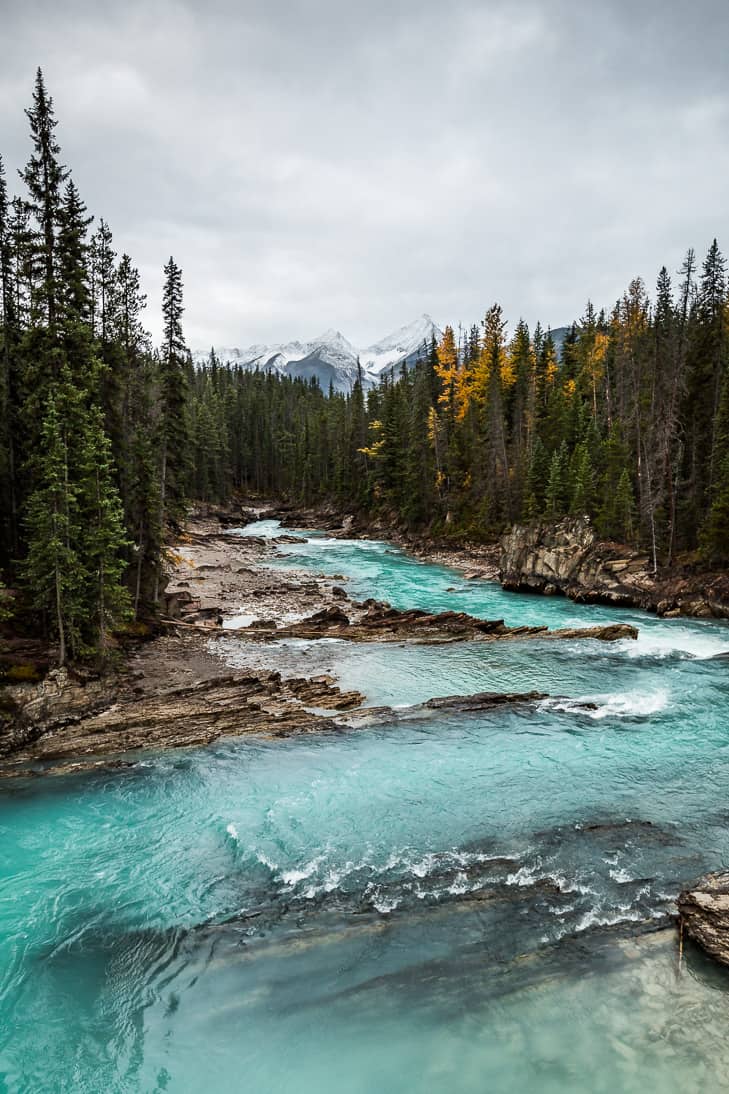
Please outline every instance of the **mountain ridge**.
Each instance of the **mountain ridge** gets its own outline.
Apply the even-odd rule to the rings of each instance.
[[[338,392],[350,391],[356,380],[360,366],[365,387],[375,386],[386,373],[413,364],[425,343],[429,343],[433,336],[439,341],[443,332],[426,312],[412,322],[401,327],[364,349],[358,349],[339,330],[332,328],[305,342],[297,340],[269,345],[257,344],[246,348],[232,347],[213,348],[220,363],[242,367],[252,371],[257,369],[295,378],[310,379],[315,377],[325,391],[331,386]],[[211,350],[192,351],[193,362],[201,364],[208,360]]]

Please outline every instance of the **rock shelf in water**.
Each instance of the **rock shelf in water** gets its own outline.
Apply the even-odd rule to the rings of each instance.
[[[611,624],[591,627],[550,630],[545,626],[524,626],[510,627],[502,620],[481,620],[462,612],[448,611],[433,614],[422,610],[399,610],[374,601],[360,618],[351,618],[338,606],[324,609],[297,623],[277,627],[273,622],[257,621],[245,628],[229,629],[224,632],[227,637],[235,635],[259,639],[263,637],[316,639],[321,638],[337,638],[362,642],[390,642],[407,640],[413,642],[488,641],[525,639],[594,639],[604,641],[638,638],[638,629],[629,624]]]
[[[160,693],[110,703],[107,708],[62,724],[50,722],[44,735],[0,762],[0,778],[26,774],[37,764],[56,764],[47,771],[63,772],[97,764],[95,757],[119,755],[147,748],[164,749],[209,745],[220,738],[253,735],[282,738],[309,733],[344,732],[407,720],[428,718],[443,713],[473,713],[520,706],[532,706],[550,696],[542,692],[506,693],[485,692],[432,698],[407,708],[361,707],[365,697],[357,691],[342,692],[329,675],[306,678],[283,678],[278,672],[260,671],[232,673]]]
[[[683,891],[678,898],[679,921],[687,935],[696,942],[710,955],[724,965],[729,965],[729,870],[706,875],[691,888]]]

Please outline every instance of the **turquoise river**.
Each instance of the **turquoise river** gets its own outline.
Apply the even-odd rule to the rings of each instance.
[[[344,686],[362,689],[370,704],[398,707],[391,724],[286,740],[231,739],[207,749],[137,755],[129,768],[58,777],[11,780],[0,785],[0,1090],[10,1092],[241,1092],[247,1094],[573,1094],[664,1094],[729,1090],[729,975],[689,947],[679,968],[676,938],[668,917],[680,887],[707,870],[729,867],[729,661],[729,627],[717,622],[674,620],[503,592],[499,586],[413,559],[386,544],[300,533],[300,540],[279,546],[273,566],[346,576],[351,596],[385,598],[397,607],[456,608],[512,624],[585,625],[598,621],[630,621],[641,629],[637,642],[539,641],[424,646],[289,642],[266,648],[269,664],[297,674],[333,670]],[[534,708],[408,719],[408,706],[440,694],[533,689],[552,695]],[[244,665],[249,647],[228,636],[217,645],[230,665]],[[241,532],[274,535],[281,527],[263,522]]]

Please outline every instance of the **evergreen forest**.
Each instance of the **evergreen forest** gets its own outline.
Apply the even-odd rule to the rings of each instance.
[[[144,324],[146,300],[132,257],[116,253],[110,226],[91,217],[60,152],[53,103],[39,69],[29,109],[30,156],[13,184],[0,159],[0,614],[14,612],[57,646],[59,662],[106,655],[114,630],[154,614],[164,584],[164,543],[180,526],[191,500],[226,505],[243,495],[285,498],[301,504],[327,503],[427,535],[492,540],[513,522],[589,515],[601,536],[644,547],[656,568],[689,557],[695,565],[720,566],[729,562],[729,373],[727,365],[728,286],[725,260],[715,240],[702,260],[690,249],[679,271],[661,270],[652,294],[638,277],[608,311],[589,304],[558,347],[549,329],[519,321],[511,332],[498,304],[468,331],[447,326],[441,341],[424,345],[417,363],[366,391],[360,379],[348,395],[322,391],[317,384],[226,365],[211,351],[207,364],[195,367],[183,337],[183,273],[171,257],[164,267],[163,342],[155,348]]]

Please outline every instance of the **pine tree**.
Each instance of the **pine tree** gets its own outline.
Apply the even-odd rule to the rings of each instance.
[[[635,539],[635,530],[636,510],[633,489],[627,467],[622,473],[618,485],[615,501],[615,531],[622,541],[632,543]]]
[[[592,463],[589,448],[586,443],[581,443],[576,448],[572,458],[572,484],[570,510],[571,514],[576,516],[589,515],[593,510],[593,499],[594,479]]]
[[[184,513],[189,468],[188,457],[187,387],[184,364],[187,353],[182,329],[183,301],[182,272],[172,257],[164,268],[163,312],[164,336],[159,365],[161,454],[160,461],[160,510],[162,527],[168,522],[175,524],[181,520]]]
[[[15,421],[17,405],[16,356],[19,334],[13,289],[12,252],[10,209],[3,162],[0,155],[0,506],[3,516],[0,526],[0,558],[4,552],[18,553],[18,488],[16,462]]]
[[[565,461],[566,451],[564,447],[552,454],[549,469],[549,473],[545,495],[545,510],[547,515],[553,518],[563,516],[565,508]]]
[[[711,492],[711,504],[701,532],[701,549],[706,560],[715,565],[729,563],[729,373],[724,379],[719,406],[715,421],[713,459],[717,470]]]
[[[533,447],[527,477],[524,514],[529,520],[537,516],[543,511],[545,503],[545,495],[549,479],[550,467],[550,460],[541,438],[537,437]]]
[[[41,69],[37,70],[32,107],[25,112],[30,122],[34,152],[21,175],[29,192],[28,208],[37,226],[37,234],[34,239],[34,264],[38,280],[37,309],[52,331],[56,321],[58,285],[56,263],[56,246],[62,186],[68,173],[59,160],[60,148],[53,134],[57,124],[54,114],[52,98],[47,94]]]
[[[79,552],[92,579],[85,588],[84,618],[96,621],[90,631],[91,643],[104,655],[107,649],[109,628],[129,614],[129,593],[121,582],[126,566],[122,552],[128,546],[124,525],[122,506],[115,483],[110,441],[104,430],[103,416],[99,407],[93,407],[85,416],[79,447],[79,480],[77,500],[81,531]]]
[[[82,595],[88,576],[75,547],[79,533],[78,493],[70,478],[69,439],[62,426],[64,403],[76,401],[73,392],[65,385],[66,391],[54,390],[49,395],[41,429],[42,449],[35,457],[36,487],[28,500],[26,520],[28,551],[23,571],[33,606],[43,612],[49,620],[51,631],[58,639],[60,666],[65,664],[69,654],[74,655],[78,646]]]
[[[58,310],[64,324],[88,323],[90,314],[90,297],[89,284],[87,230],[93,218],[85,216],[86,210],[73,180],[69,179],[66,185],[58,213],[59,232],[56,245],[58,261]]]

